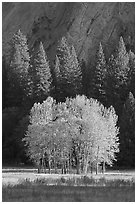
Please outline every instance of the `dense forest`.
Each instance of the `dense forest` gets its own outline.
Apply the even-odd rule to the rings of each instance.
[[[114,123],[119,128],[119,132],[117,132],[119,139],[119,152],[116,156],[115,167],[128,168],[134,167],[135,163],[135,55],[132,50],[127,51],[123,37],[120,37],[118,45],[115,50],[107,60],[106,58],[101,41],[98,47],[95,60],[95,65],[88,64],[83,60],[79,60],[74,45],[67,42],[67,37],[62,37],[58,43],[54,65],[52,68],[45,49],[41,40],[38,46],[30,50],[28,45],[29,43],[25,35],[19,30],[14,35],[10,43],[9,54],[2,57],[2,156],[3,164],[18,164],[22,163],[27,164],[31,162],[31,154],[26,154],[27,146],[23,138],[34,130],[31,125],[32,123],[32,113],[37,105],[41,107],[44,102],[51,97],[59,104],[66,104],[66,100],[71,98],[71,102],[79,97],[84,97],[85,103],[86,104],[97,99],[98,111],[100,111],[100,107],[106,107],[102,110],[108,110],[114,112],[118,117]],[[96,121],[104,127],[103,119],[101,117]],[[93,120],[92,115],[95,112],[91,112],[90,119]],[[44,109],[40,109],[41,113],[44,112]],[[89,70],[88,66],[93,66]],[[112,111],[112,105],[115,111]],[[40,134],[42,130],[38,129]],[[56,124],[53,128],[56,129]]]

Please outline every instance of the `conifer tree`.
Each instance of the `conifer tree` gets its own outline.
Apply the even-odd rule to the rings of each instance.
[[[121,114],[121,110],[124,103],[128,95],[128,83],[129,65],[129,58],[128,54],[126,50],[125,44],[122,37],[120,37],[119,45],[118,48],[116,52],[115,63],[114,75],[115,79],[115,92],[117,96],[117,102],[116,107],[115,107],[119,115]]]
[[[33,97],[35,101],[40,102],[44,100],[48,96],[49,96],[51,89],[51,85],[52,81],[50,69],[48,60],[43,46],[42,42],[41,42],[38,49],[37,54],[36,52],[35,56],[32,69],[33,69],[32,75],[33,85]]]
[[[9,87],[8,78],[8,64],[7,64],[5,56],[2,56],[2,109],[3,109],[7,106],[11,106],[8,104],[7,97],[7,92]]]
[[[71,55],[70,51],[70,47],[68,43],[66,38],[64,37],[63,36],[58,46],[57,50],[57,54],[59,61],[60,79],[60,83],[58,85],[59,93],[60,97],[59,95],[60,100],[64,100],[68,95],[68,82],[67,84],[68,78],[68,71],[70,70],[68,70],[70,66],[69,67],[70,59],[70,55]]]
[[[128,77],[129,83],[129,92],[130,90],[133,94],[134,96],[135,94],[135,55],[130,49],[129,54],[129,68],[130,68]]]
[[[13,36],[13,38],[11,42],[11,53],[10,64],[9,79],[10,85],[9,96],[10,97],[14,100],[14,98],[19,98],[18,102],[17,103],[21,105],[22,103],[22,99],[25,103],[26,98],[31,95],[30,82],[31,84],[30,78],[28,72],[29,72],[30,60],[29,53],[26,36],[22,34],[20,30]],[[11,91],[12,94],[10,94]]]
[[[61,96],[63,96],[63,81],[62,83],[63,78],[62,74],[60,70],[61,68],[60,61],[57,55],[56,54],[55,66],[54,70],[55,74],[55,94],[56,100],[60,100],[59,101],[61,100]]]
[[[82,71],[80,66],[78,60],[74,46],[72,44],[71,51],[71,65],[69,71],[69,75],[70,79],[69,79],[70,81],[68,82],[72,85],[72,89],[73,93],[72,96],[75,96],[77,94],[81,94],[82,92]]]
[[[82,75],[81,68],[79,65],[79,63],[76,54],[75,49],[72,45],[72,47],[69,46],[67,41],[65,37],[62,38],[57,50],[57,54],[59,61],[60,67],[59,65],[60,75],[60,85],[59,83],[60,89],[60,95],[62,95],[61,99],[62,98],[63,99],[66,97],[74,96],[77,94],[81,93],[82,89]]]
[[[116,64],[115,73],[115,77],[117,81],[116,82],[116,88],[120,88],[127,84],[127,81],[129,69],[128,62],[129,64],[129,58],[128,54],[126,50],[125,44],[121,35],[118,48],[116,54]]]
[[[113,54],[112,54],[108,61],[107,66],[106,84],[105,90],[106,90],[107,106],[109,106],[113,105],[115,107],[117,99],[117,94],[115,90],[115,85],[116,83],[115,76],[114,72],[115,73],[116,62]]]
[[[83,58],[80,62],[80,65],[82,73],[82,83],[83,87],[82,91],[83,89],[83,94],[87,96],[88,94],[89,84],[87,83],[88,81],[89,74],[87,68],[86,63]]]
[[[106,76],[107,71],[106,62],[102,46],[102,44],[100,43],[98,52],[97,53],[97,59],[96,59],[97,61],[96,66],[94,72],[91,90],[92,96],[93,97],[97,99],[103,103],[106,101],[106,94],[105,90]]]
[[[23,79],[24,80],[28,73],[30,59],[29,55],[29,51],[27,43],[27,39],[25,35],[22,34],[20,30],[13,36],[12,43],[13,47],[12,45],[11,63],[11,66],[14,66],[14,63],[16,63],[16,59],[18,60],[17,63],[19,62],[20,68],[18,71],[19,72],[18,75],[20,74],[21,84]],[[16,66],[12,68],[18,69],[18,67]],[[18,61],[21,60],[21,62]]]
[[[119,162],[124,166],[129,166],[127,165],[134,167],[135,163],[135,100],[133,94],[130,92],[126,101],[123,107],[123,110],[122,115],[120,119],[120,147],[121,151],[119,155]]]
[[[118,48],[117,48],[115,57],[112,55],[109,60],[107,68],[107,87],[106,85],[107,93],[107,97],[108,103],[109,105],[113,105],[115,107],[116,111],[118,114],[119,116],[121,113],[122,107],[126,98],[128,94],[129,88],[129,82],[128,78],[129,74],[129,57],[122,37],[120,37]]]

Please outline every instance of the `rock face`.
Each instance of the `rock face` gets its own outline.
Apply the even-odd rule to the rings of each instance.
[[[52,62],[55,58],[57,44],[61,37],[65,35],[68,39],[68,41],[74,45],[76,49],[79,59],[83,59],[87,62],[94,63],[94,57],[98,46],[100,41],[102,42],[107,58],[115,48],[120,36],[123,36],[125,42],[128,49],[132,49],[134,52],[135,34],[135,4],[132,2],[117,2],[119,3],[113,2],[99,2],[87,2],[89,3],[79,2],[76,3],[72,2],[56,2],[44,3],[39,2],[35,3],[25,2],[11,3],[7,2],[3,4],[3,53],[5,53],[8,48],[8,43],[14,33],[20,28],[24,34],[28,36],[30,49],[31,48],[38,45],[39,41],[42,41],[50,59]]]

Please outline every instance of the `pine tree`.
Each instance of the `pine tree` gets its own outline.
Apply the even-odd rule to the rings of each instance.
[[[60,75],[60,85],[59,83],[60,89],[60,98],[62,98],[62,100],[66,97],[75,96],[76,94],[80,94],[82,90],[82,73],[81,68],[79,65],[79,63],[76,54],[75,49],[72,45],[72,47],[69,46],[65,37],[62,38],[57,50],[57,54],[59,61],[60,67],[59,65]]]
[[[69,81],[70,79],[69,83],[71,84],[72,88],[72,96],[75,96],[77,94],[81,94],[82,92],[82,71],[80,66],[78,60],[74,46],[72,44],[71,51],[71,65],[69,71],[69,78],[70,76]]]
[[[123,107],[123,110],[122,115],[120,119],[120,146],[121,152],[119,156],[119,161],[121,164],[122,165],[129,166],[127,165],[134,167],[135,163],[135,100],[133,94],[130,92],[126,101]]]
[[[17,105],[21,105],[23,100],[24,103],[25,102],[27,97],[31,94],[30,84],[30,80],[28,72],[29,72],[30,60],[29,53],[26,36],[22,34],[20,30],[13,36],[13,38],[11,44],[11,54],[10,63],[9,80],[10,84],[9,97],[14,100],[18,98],[16,106]],[[11,91],[11,95],[10,93]]]
[[[128,78],[129,72],[129,57],[122,37],[120,37],[118,48],[117,48],[115,57],[112,55],[109,60],[107,67],[107,86],[106,84],[107,96],[108,104],[114,106],[118,115],[122,114],[121,113],[122,107],[126,98],[128,94],[129,88],[129,82]]]
[[[49,64],[44,48],[42,42],[41,42],[38,50],[35,56],[32,69],[33,69],[32,75],[33,85],[33,95],[35,102],[38,101],[40,102],[46,99],[46,97],[50,95],[51,87],[52,80],[51,75]]]
[[[83,94],[87,96],[88,94],[89,84],[87,83],[88,81],[88,76],[89,76],[86,64],[83,58],[80,62],[80,65],[82,73],[82,80],[83,90]]]
[[[128,77],[129,68],[128,64],[129,62],[129,58],[128,54],[126,50],[125,44],[122,37],[120,37],[119,45],[116,53],[116,62],[115,77],[117,80],[117,82],[116,87],[118,88],[122,87],[122,89],[124,85],[126,85]]]
[[[129,83],[129,91],[131,91],[135,97],[135,55],[130,49],[129,54],[129,68],[130,68],[128,77]]]
[[[129,58],[128,54],[126,50],[125,44],[122,37],[120,37],[119,45],[116,53],[115,63],[116,61],[115,74],[115,90],[119,98],[118,101],[119,101],[117,105],[117,110],[119,114],[121,113],[120,109],[121,110],[125,100],[126,100],[128,93],[128,80],[129,68],[128,64],[129,62]]]
[[[20,65],[20,69],[19,71],[21,75],[20,77],[21,81],[24,80],[28,73],[30,59],[29,55],[29,51],[27,43],[27,39],[25,35],[22,34],[20,30],[13,36],[12,43],[12,51],[13,51],[11,55],[11,67],[13,62],[13,67],[14,65],[14,60],[16,60],[13,56],[17,57],[18,60],[21,60]],[[17,69],[16,65],[15,68],[16,69]]]
[[[7,64],[5,56],[2,56],[2,109],[6,108],[4,107],[9,107],[10,105],[8,103],[7,99],[7,95],[8,91],[7,93],[9,87],[8,78],[8,64]]]
[[[58,46],[57,51],[57,55],[59,60],[60,80],[60,81],[57,86],[58,86],[59,93],[59,97],[57,97],[61,100],[60,101],[64,100],[68,95],[68,73],[70,65],[69,62],[70,64],[70,58],[71,54],[70,52],[70,48],[68,44],[67,39],[64,37],[63,36]]]
[[[63,78],[62,74],[60,70],[61,66],[60,68],[60,61],[57,55],[56,54],[55,66],[54,70],[55,74],[55,96],[57,101],[60,101],[61,100],[61,96],[63,96],[63,85],[62,87],[63,83],[62,82]]]
[[[106,84],[105,90],[106,90],[107,106],[111,106],[111,105],[115,107],[115,106],[117,102],[117,94],[115,90],[115,85],[116,83],[115,76],[114,72],[115,73],[116,62],[113,54],[112,54],[108,61],[107,66]]]
[[[106,75],[107,71],[106,62],[102,46],[102,44],[100,43],[98,52],[97,53],[97,61],[93,76],[92,86],[91,89],[92,89],[91,91],[92,97],[97,99],[103,103],[105,103],[106,99],[106,94],[105,90],[106,82]]]

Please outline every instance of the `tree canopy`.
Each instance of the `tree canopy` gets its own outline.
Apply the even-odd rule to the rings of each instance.
[[[54,166],[56,162],[61,165],[65,163],[70,164],[70,160],[75,160],[76,165],[78,174],[82,169],[86,174],[90,162],[91,166],[94,162],[97,165],[103,162],[109,165],[112,165],[114,160],[116,160],[116,154],[119,150],[119,142],[118,136],[119,130],[117,126],[117,118],[113,106],[107,109],[101,104],[97,100],[89,99],[84,96],[79,96],[79,94],[76,98],[72,99],[67,98],[65,102],[55,104],[57,103],[50,96],[41,104],[34,104],[31,110],[30,117],[30,123],[26,136],[24,140],[28,146],[28,154],[33,161],[37,164],[44,153],[46,152],[49,156],[48,161],[49,159]],[[75,151],[75,156],[71,153]]]

